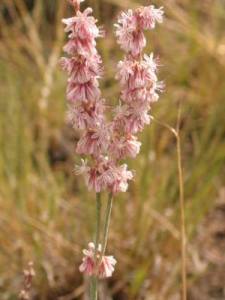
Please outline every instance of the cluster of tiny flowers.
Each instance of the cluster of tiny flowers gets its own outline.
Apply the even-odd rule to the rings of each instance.
[[[114,143],[111,144],[112,150],[117,158],[131,157],[135,157],[139,152],[141,144],[134,135],[143,130],[144,126],[150,123],[150,118],[149,113],[152,103],[158,100],[158,92],[161,91],[163,84],[157,80],[157,72],[158,62],[153,58],[153,54],[147,55],[142,53],[146,43],[146,39],[144,35],[144,30],[149,30],[155,27],[156,22],[162,23],[163,13],[162,8],[157,9],[152,6],[137,8],[139,9],[129,11],[121,14],[116,25],[116,31],[117,41],[126,53],[124,60],[118,63],[118,69],[116,77],[119,81],[121,86],[120,104],[116,109],[113,123],[114,137]]]
[[[68,73],[67,97],[68,103],[68,118],[73,127],[81,131],[81,136],[76,147],[76,152],[87,157],[81,160],[81,165],[75,167],[75,171],[77,175],[83,174],[88,188],[98,193],[107,189],[110,193],[126,192],[129,180],[133,179],[133,173],[129,171],[126,164],[121,164],[120,161],[128,157],[135,158],[139,152],[141,145],[136,136],[138,132],[142,131],[145,125],[150,123],[149,111],[152,103],[158,100],[158,94],[162,88],[162,83],[158,81],[157,74],[158,61],[154,59],[152,54],[148,55],[143,54],[143,50],[146,44],[144,30],[154,29],[157,22],[161,24],[163,17],[163,12],[162,8],[157,9],[153,6],[143,7],[121,14],[116,25],[116,33],[117,41],[126,54],[124,60],[119,62],[116,78],[121,84],[120,105],[115,108],[113,121],[108,122],[105,115],[106,105],[99,88],[99,81],[103,73],[101,58],[96,49],[96,39],[103,36],[103,32],[96,24],[97,20],[91,15],[93,9],[87,8],[81,13],[79,4],[85,0],[68,0],[73,5],[76,13],[74,17],[63,20],[69,39],[64,49],[68,56],[60,59],[61,67]],[[111,277],[116,261],[112,256],[102,256],[101,245],[96,249],[94,243],[89,243],[88,250],[83,250],[84,256],[80,271],[90,276],[96,276],[100,278]]]
[[[133,178],[132,172],[127,169],[127,164],[119,165],[112,155],[114,151],[110,144],[112,139],[112,123],[106,121],[105,114],[105,101],[101,96],[98,79],[102,76],[102,60],[96,49],[96,39],[103,36],[103,31],[96,26],[96,21],[92,15],[92,8],[86,8],[82,13],[80,10],[80,4],[81,0],[68,0],[74,6],[76,13],[74,17],[62,20],[66,26],[65,30],[68,34],[69,40],[63,49],[69,56],[60,60],[61,66],[68,74],[67,96],[68,104],[68,117],[69,121],[75,129],[81,130],[82,134],[77,144],[76,152],[81,155],[86,155],[89,160],[82,160],[82,165],[76,167],[76,173],[84,175],[88,188],[96,192],[100,192],[106,189],[113,193],[122,192],[126,192],[128,185],[128,181]]]
[[[101,244],[98,245],[98,248],[96,252],[94,243],[89,243],[88,245],[88,249],[84,249],[83,252],[84,256],[82,262],[82,263],[79,268],[80,272],[84,272],[86,275],[91,276],[95,275],[96,276],[102,279],[105,278],[111,277],[113,272],[114,272],[114,267],[116,263],[116,260],[112,257],[114,256],[103,256],[101,255],[102,249]]]

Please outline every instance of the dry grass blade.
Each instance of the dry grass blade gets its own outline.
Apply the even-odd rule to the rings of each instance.
[[[62,45],[64,38],[64,34],[63,27],[61,21],[63,17],[66,6],[66,1],[62,1],[58,3],[56,19],[56,37],[55,42],[52,48],[51,54],[49,56],[47,64],[45,69],[44,76],[44,81],[43,86],[41,92],[41,98],[39,102],[40,106],[40,108],[44,109],[47,107],[48,103],[48,98],[50,94],[53,82],[53,79],[54,71],[58,63],[58,61],[61,51]]]
[[[23,0],[14,0],[16,7],[21,15],[21,19],[26,28],[31,44],[30,45],[30,49],[32,49],[33,53],[33,57],[35,58],[38,65],[42,71],[44,71],[45,63],[44,57],[43,54],[43,46],[39,35],[38,30],[30,15],[30,14]]]

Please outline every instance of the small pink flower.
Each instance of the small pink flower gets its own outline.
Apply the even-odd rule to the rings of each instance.
[[[137,28],[137,19],[134,15],[133,11],[130,8],[127,12],[123,12],[119,15],[118,19],[118,23],[114,25],[116,28],[116,36],[120,39],[121,39],[123,35],[124,37],[131,32],[131,33],[135,31]]]
[[[159,58],[157,58],[155,59],[153,55],[153,53],[149,54],[151,55],[144,54],[144,62],[151,73],[156,73],[159,65]]]
[[[102,70],[100,66],[101,62],[101,57],[100,59],[99,55],[95,54],[95,55],[87,57],[79,55],[75,57],[69,58],[61,58],[60,63],[63,69],[63,70],[67,71],[71,81],[82,84],[87,82],[91,80],[93,77],[100,76],[102,72]]]
[[[165,85],[163,81],[155,81],[157,82],[153,82],[153,83],[150,90],[149,91],[147,99],[150,103],[157,102],[159,98],[159,93],[163,92],[163,91],[165,87]]]
[[[117,40],[123,50],[130,53],[135,57],[139,55],[144,47],[146,46],[146,40],[143,31],[145,29],[154,29],[156,22],[161,23],[163,19],[163,8],[156,9],[153,5],[146,7],[140,8],[134,11],[129,10],[125,13],[123,12],[118,19],[118,24],[116,24],[116,32]]]
[[[105,117],[104,113],[105,109],[104,99],[99,99],[99,100],[92,102],[89,103],[83,102],[77,104],[71,105],[68,106],[68,122],[74,127],[72,128],[86,130],[91,128],[95,128],[96,124],[102,124],[104,121]]]
[[[106,278],[111,277],[113,272],[114,272],[115,266],[115,265],[117,262],[114,258],[113,256],[103,256],[101,261],[99,265],[98,272],[98,276],[103,279],[104,278]]]
[[[113,125],[116,131],[123,129],[126,133],[129,133],[134,134],[138,132],[143,130],[144,126],[150,123],[150,117],[148,113],[149,109],[150,109],[148,103],[144,103],[140,105],[139,103],[132,103],[132,106],[123,105],[117,113],[114,120],[114,124]]]
[[[138,139],[134,136],[130,135],[126,137],[123,136],[119,138],[115,138],[111,144],[109,148],[109,150],[115,158],[119,160],[128,157],[135,158],[139,152],[140,150],[141,144],[142,143],[136,140]]]
[[[156,8],[152,5],[146,7],[142,7],[136,11],[139,17],[139,22],[140,26],[144,29],[150,30],[155,28],[156,22],[161,23],[162,23],[163,19],[163,13],[164,15],[163,7],[161,7],[158,9]]]
[[[126,87],[126,88],[123,89],[121,93],[121,98],[124,102],[129,104],[135,102],[139,102],[140,106],[142,104],[140,103],[146,102],[148,98],[148,91],[146,88],[146,87],[133,88],[131,89]]]
[[[97,53],[96,48],[96,44],[95,40],[92,40],[76,38],[77,39],[70,39],[63,48],[64,51],[70,55],[78,54],[80,55],[84,55],[86,56],[90,54],[92,55]]]
[[[102,253],[101,255],[102,248],[100,243],[98,247],[96,255],[95,254],[95,244],[93,243],[89,243],[88,246],[88,250],[83,250],[84,258],[82,259],[82,263],[79,268],[80,272],[82,272],[89,276],[97,275],[100,278],[106,278],[111,277],[115,267],[116,261],[113,256],[102,256],[101,258]]]
[[[81,84],[79,84],[73,81],[69,81],[68,83],[67,90],[67,97],[69,101],[74,102],[80,101],[81,102],[93,101],[99,98],[100,96],[100,91],[98,85],[98,81],[95,79],[93,79],[89,81]]]
[[[82,263],[79,268],[79,271],[86,274],[86,275],[90,276],[94,275],[95,269],[95,261],[94,259],[95,247],[94,243],[89,243],[88,246],[88,250],[84,249],[83,251],[84,257],[82,260]]]
[[[91,168],[87,175],[86,179],[87,185],[89,190],[93,190],[97,193],[104,191],[107,187],[109,183],[110,181],[110,184],[112,180],[110,176],[109,170],[106,170],[101,173],[99,173],[97,168]]]
[[[77,145],[76,151],[80,154],[87,154],[92,155],[97,157],[105,152],[108,146],[110,137],[108,127],[103,124],[95,124],[96,128],[91,129],[84,133],[81,137]]]
[[[143,130],[144,126],[150,124],[150,116],[148,112],[148,110],[143,109],[143,111],[140,107],[140,109],[135,109],[134,107],[130,107],[129,111],[129,115],[126,119],[126,123],[125,125],[126,131],[133,133],[136,133]]]
[[[110,187],[111,190],[114,194],[120,192],[126,192],[128,187],[128,180],[131,180],[133,177],[133,175],[131,171],[127,170],[127,165],[125,164],[122,165],[117,167],[118,166],[116,166],[111,169],[113,176],[114,179],[113,182]]]
[[[116,33],[118,40],[119,45],[120,43],[121,48],[127,52],[129,52],[134,56],[138,56],[142,50],[146,45],[146,39],[143,32],[140,30],[135,30],[131,31],[131,30],[126,28],[118,27]]]
[[[115,78],[119,80],[122,85],[128,84],[127,83],[129,79],[134,73],[133,69],[134,61],[125,58],[123,61],[119,61],[118,65],[117,63],[117,67],[118,71],[117,74]]]
[[[117,40],[122,49],[130,53],[135,56],[139,54],[146,44],[146,40],[142,31],[138,29],[138,26],[137,19],[132,10],[128,10],[125,14],[123,11],[118,19],[118,24],[116,24],[115,23]]]
[[[120,61],[118,65],[118,72],[116,77],[120,82],[124,90],[130,90],[130,91],[142,88],[147,88],[151,87],[153,83],[157,81],[156,70],[157,72],[157,63],[153,58],[152,54],[149,56],[145,55],[143,60],[135,60],[131,58],[127,58],[126,57],[124,61]]]
[[[150,103],[155,102],[159,99],[158,93],[162,92],[164,88],[164,84],[163,82],[153,81],[149,80],[151,81],[146,81],[146,84],[142,87],[138,87],[134,88],[124,87],[122,90],[121,95],[121,99],[126,103],[132,106],[135,102],[139,105],[143,105],[146,103]]]
[[[90,169],[86,177],[86,182],[89,190],[95,190],[96,192],[100,192],[105,190],[106,188],[112,184],[114,179],[113,174],[111,170],[112,163],[109,161],[108,157],[100,156],[96,159],[96,165]]]
[[[70,33],[69,37],[75,39],[73,38],[78,38],[84,40],[89,40],[97,38],[102,36],[102,33],[96,25],[97,20],[92,16],[88,16],[92,13],[92,9],[89,7],[82,12],[78,11],[75,17],[70,18],[62,20],[65,25],[66,25],[65,32],[70,32]]]
[[[136,31],[134,31],[134,32],[130,34],[126,41],[125,40],[123,45],[123,43],[121,44],[125,47],[124,51],[126,49],[131,52],[131,53],[133,56],[137,56],[141,53],[142,49],[146,46],[146,39],[143,32],[140,30]]]

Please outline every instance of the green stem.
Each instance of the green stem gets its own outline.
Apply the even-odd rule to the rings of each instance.
[[[99,242],[100,238],[100,234],[101,218],[101,195],[102,194],[98,193],[96,195],[96,222],[95,241],[95,260],[96,260],[98,249]],[[93,275],[91,279],[90,296],[91,300],[97,300],[98,298],[98,280],[97,276]]]
[[[90,291],[90,299],[93,300],[97,300],[98,298],[98,294],[97,281],[98,281],[96,276],[92,276],[91,280]]]
[[[96,226],[95,243],[95,259],[97,254],[98,248],[98,247],[100,239],[100,234],[101,218],[101,205],[102,207],[101,200],[101,195],[102,194],[98,193],[96,195]]]
[[[112,193],[110,193],[107,204],[106,213],[104,228],[103,241],[102,256],[104,256],[107,246],[108,237],[110,221],[112,209],[113,201],[113,197]]]

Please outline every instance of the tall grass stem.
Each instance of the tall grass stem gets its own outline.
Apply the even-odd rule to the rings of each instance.
[[[181,105],[179,104],[177,121],[176,128],[176,129],[169,125],[168,124],[156,119],[155,117],[151,116],[151,119],[162,126],[166,128],[175,136],[176,140],[177,163],[178,174],[179,190],[180,215],[180,226],[181,246],[181,263],[182,291],[182,295],[181,299],[183,300],[187,300],[187,269],[186,262],[187,264],[186,242],[186,231],[185,212],[184,187],[183,174],[182,161],[181,148],[180,129],[181,109]]]
[[[181,106],[179,106],[178,117],[176,131],[176,138],[177,160],[178,176],[179,182],[179,191],[180,213],[180,222],[181,244],[181,257],[182,279],[182,300],[187,300],[187,269],[186,265],[187,261],[186,248],[186,235],[185,214],[184,192],[183,170],[182,165],[181,145],[180,132],[180,124],[181,110]]]

